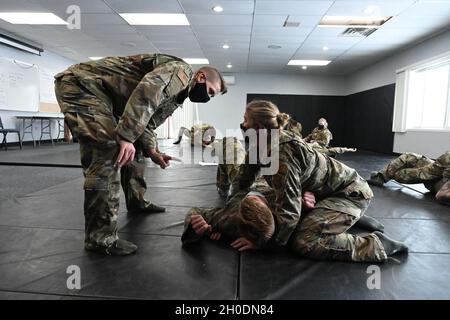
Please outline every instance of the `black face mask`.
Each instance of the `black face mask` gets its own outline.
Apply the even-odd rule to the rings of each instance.
[[[192,102],[204,103],[209,102],[210,98],[207,91],[206,82],[204,83],[196,83],[196,84],[189,92],[189,97]]]
[[[246,137],[245,134],[246,130],[247,132],[247,128],[245,127],[243,123],[241,123],[240,126],[241,131],[244,138],[244,146],[246,153],[249,149],[249,137]]]
[[[324,125],[318,125],[319,129],[324,129]]]

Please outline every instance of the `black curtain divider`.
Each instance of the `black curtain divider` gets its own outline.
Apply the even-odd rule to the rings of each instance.
[[[288,113],[302,123],[304,137],[317,125],[318,118],[325,117],[329,124],[329,128],[333,134],[334,138],[331,143],[332,146],[348,146],[383,153],[392,153],[394,135],[392,128],[395,83],[346,96],[305,95],[261,94],[251,93],[247,95],[247,102],[260,99],[272,101],[279,107],[280,111]]]

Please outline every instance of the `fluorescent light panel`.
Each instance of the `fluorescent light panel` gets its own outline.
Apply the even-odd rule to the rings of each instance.
[[[209,64],[209,60],[204,58],[183,58],[184,61],[189,64]]]
[[[324,16],[318,26],[321,27],[340,27],[367,28],[378,28],[392,17],[376,16]]]
[[[43,50],[33,47],[29,46],[25,44],[20,43],[22,42],[14,41],[13,39],[6,36],[0,35],[0,43],[19,49],[24,51],[38,55],[40,55],[40,52]]]
[[[120,16],[126,20],[130,25],[156,25],[163,26],[161,25],[184,26],[188,26],[189,22],[185,14],[158,13],[120,13]]]
[[[0,19],[4,20],[12,24],[17,24],[38,25],[67,25],[68,23],[59,17],[52,13],[48,12],[0,12]]]
[[[332,61],[328,60],[290,60],[288,63],[288,65],[292,65],[309,66],[325,66],[327,65]]]

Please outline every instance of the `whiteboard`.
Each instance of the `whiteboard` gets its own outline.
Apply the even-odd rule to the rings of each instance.
[[[39,72],[37,66],[15,60],[4,58],[0,58],[0,109],[5,110],[28,111],[37,112],[39,107],[39,95],[40,85]]]

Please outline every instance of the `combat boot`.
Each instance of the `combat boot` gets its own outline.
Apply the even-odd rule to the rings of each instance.
[[[389,237],[383,233],[379,232],[380,231],[375,231],[374,233],[378,238],[382,244],[386,253],[387,256],[394,255],[392,254],[404,252],[407,253],[409,249],[408,249],[407,245],[399,241],[394,240]]]
[[[450,205],[450,181],[449,181],[445,183],[437,193],[435,197],[439,202],[443,204]]]
[[[377,172],[372,172],[370,177],[371,178],[367,180],[368,183],[372,185],[379,186],[379,187],[383,186],[386,182],[381,173]]]
[[[107,255],[116,256],[122,256],[132,254],[137,251],[137,246],[131,242],[121,239],[116,239],[109,247],[99,246],[94,244],[88,243],[85,244],[85,250]]]
[[[138,209],[128,210],[128,213],[133,214],[144,214],[161,213],[166,211],[166,208],[156,205],[152,203],[148,203],[144,208],[140,209]]]
[[[182,136],[180,136],[177,138],[178,139],[174,141],[173,144],[179,144],[181,142],[182,138]]]

